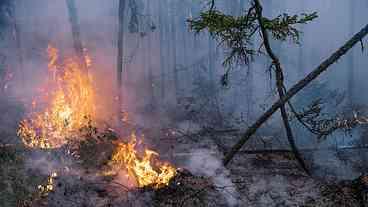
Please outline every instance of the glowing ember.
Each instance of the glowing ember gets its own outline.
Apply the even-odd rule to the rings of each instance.
[[[156,160],[158,153],[151,150],[145,149],[144,154],[141,158],[136,150],[137,144],[137,140],[135,134],[131,134],[131,140],[128,144],[123,143],[119,143],[112,157],[112,164],[116,164],[123,168],[127,170],[129,176],[134,178],[138,187],[152,186],[155,188],[159,188],[169,184],[169,182],[176,174],[176,169],[168,163],[161,163]]]
[[[18,134],[22,139],[23,143],[29,147],[50,148],[54,148],[59,147],[67,142],[67,138],[71,138],[79,130],[83,127],[88,125],[95,115],[95,99],[94,88],[92,85],[91,77],[84,73],[77,61],[72,58],[65,60],[62,64],[58,64],[58,50],[50,46],[47,49],[49,57],[49,81],[46,85],[46,89],[40,89],[43,93],[40,98],[32,101],[32,111],[29,116],[29,118],[22,121],[18,130]],[[38,103],[44,103],[39,106]]]
[[[54,186],[55,182],[54,181],[57,176],[58,176],[56,172],[51,173],[48,177],[47,182],[45,185],[39,185],[38,188],[41,194],[45,196],[46,196],[51,192],[54,190]]]

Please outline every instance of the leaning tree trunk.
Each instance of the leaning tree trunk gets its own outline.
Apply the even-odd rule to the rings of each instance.
[[[117,50],[118,48],[117,55],[117,84],[118,102],[118,106],[117,111],[119,115],[118,118],[118,123],[120,122],[122,117],[121,116],[120,118],[123,101],[123,73],[124,61],[123,63],[124,53],[124,19],[126,0],[119,0],[119,10],[118,31],[118,41]]]
[[[81,35],[79,22],[75,0],[66,0],[67,7],[68,9],[69,19],[71,26],[73,41],[73,43],[74,49],[78,58],[80,66],[87,72],[87,65],[85,59],[84,51],[83,46],[81,40]]]
[[[262,115],[258,118],[256,122],[251,125],[242,136],[238,142],[234,145],[225,157],[223,161],[224,165],[228,165],[235,155],[257,130],[282,106],[315,79],[320,76],[323,72],[327,71],[329,67],[337,61],[351,49],[355,45],[359,42],[362,42],[362,40],[368,33],[368,24],[364,27],[349,40],[340,48],[336,51],[328,58],[325,60],[316,68],[304,78],[291,87],[285,94],[285,95],[276,102]]]

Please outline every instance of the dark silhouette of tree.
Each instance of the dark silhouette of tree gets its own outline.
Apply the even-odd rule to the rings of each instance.
[[[121,110],[123,98],[123,93],[122,95],[123,89],[123,73],[124,61],[123,63],[124,55],[124,26],[125,14],[126,0],[119,0],[119,18],[118,23],[119,27],[118,31],[117,60],[117,83],[118,103],[118,113],[121,114]],[[120,115],[118,118],[120,122]]]
[[[81,32],[80,27],[78,14],[75,2],[75,0],[66,0],[67,8],[68,8],[69,20],[71,27],[72,32],[73,42],[74,49],[79,60],[79,63],[83,69],[87,72],[87,63],[86,65],[84,50],[83,45],[81,39]]]

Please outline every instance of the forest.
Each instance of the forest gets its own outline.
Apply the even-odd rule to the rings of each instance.
[[[368,1],[362,0],[141,0],[0,0],[0,121],[0,207],[178,207],[209,206],[240,207],[368,207],[368,99],[361,93],[368,88],[366,81],[367,70]]]

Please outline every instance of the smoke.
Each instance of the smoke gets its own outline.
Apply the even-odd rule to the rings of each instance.
[[[221,157],[213,153],[215,152],[206,149],[197,149],[191,152],[191,156],[187,162],[186,166],[188,170],[190,170],[194,175],[210,177],[214,183],[215,186],[218,190],[225,198],[229,206],[236,206],[239,202],[239,195],[235,186],[230,177],[230,172],[223,166],[222,161],[218,158]]]

